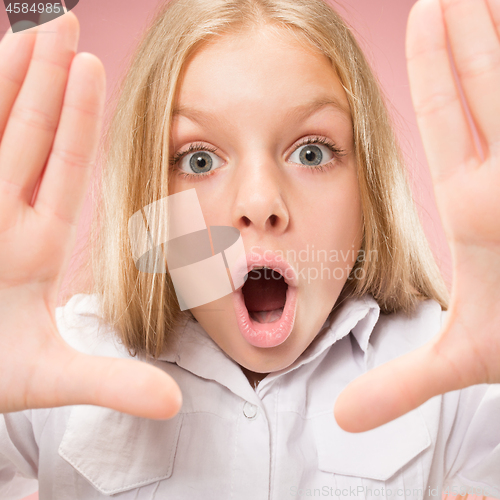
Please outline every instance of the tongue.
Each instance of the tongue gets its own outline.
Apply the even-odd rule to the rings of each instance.
[[[251,319],[259,323],[271,323],[277,321],[281,318],[283,312],[283,308],[273,309],[275,310],[265,311],[252,311],[248,313]]]
[[[249,312],[250,317],[260,323],[265,323],[277,321],[281,317],[286,300],[286,291],[288,287],[283,278],[278,272],[268,269],[255,270],[250,272],[242,290],[244,296],[245,304]]]

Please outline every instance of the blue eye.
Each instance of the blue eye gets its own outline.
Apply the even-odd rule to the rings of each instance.
[[[170,160],[171,166],[176,168],[182,176],[194,178],[209,174],[224,165],[224,161],[216,154],[217,148],[207,146],[202,143],[195,143],[190,145],[186,151],[178,153]],[[309,137],[298,144],[289,158],[291,162],[317,170],[322,170],[323,166],[334,163],[333,160],[338,159],[346,155],[346,151],[339,148],[331,141],[323,137]]]
[[[212,148],[205,146],[202,144],[193,144],[189,146],[188,150],[175,155],[171,162],[172,166],[178,164],[178,169],[188,175],[203,175],[222,166],[223,161],[215,154],[216,148]]]
[[[324,158],[326,157],[325,162],[327,163],[333,159],[334,155],[329,147],[315,144],[307,144],[296,149],[289,158],[292,162],[313,167],[322,164]]]
[[[198,173],[202,173],[210,171],[212,169],[213,161],[209,154],[203,151],[201,151],[192,155],[189,161],[189,166],[193,172]]]

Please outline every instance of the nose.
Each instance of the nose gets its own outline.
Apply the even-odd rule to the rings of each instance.
[[[236,195],[234,203],[232,224],[243,233],[253,230],[259,233],[270,233],[277,235],[284,233],[289,226],[290,216],[286,201],[286,181],[282,172],[276,161],[270,158],[264,158],[251,161],[241,162],[235,172],[236,190]]]

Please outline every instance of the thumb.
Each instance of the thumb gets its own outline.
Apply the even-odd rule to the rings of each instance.
[[[179,387],[172,377],[158,368],[137,360],[93,356],[81,353],[69,346],[65,346],[52,357],[47,357],[45,362],[38,365],[38,371],[31,386],[28,406],[33,408],[85,404],[106,407],[135,416],[154,419],[167,419],[176,415],[182,404],[182,397]]]
[[[370,430],[388,422],[416,408],[432,397],[450,391],[460,389],[464,385],[461,380],[436,348],[436,342],[434,340],[411,352],[384,364],[359,377],[349,384],[337,398],[334,409],[334,416],[339,426],[347,432],[360,432]]]

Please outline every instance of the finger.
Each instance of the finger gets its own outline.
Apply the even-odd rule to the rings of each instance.
[[[0,146],[0,178],[4,183],[4,193],[30,204],[33,192],[48,156],[59,120],[70,64],[76,51],[79,31],[76,16],[70,12],[50,22],[56,31],[52,33],[38,33],[27,75],[12,109]]]
[[[98,145],[105,99],[105,72],[102,64],[98,58],[89,53],[80,53],[74,59],[72,64],[59,125],[51,154],[33,205],[36,212],[58,217],[69,224],[76,225],[83,204],[87,186],[91,175]]]
[[[421,0],[412,7],[408,23],[406,47],[408,70],[412,98],[422,139],[432,175],[435,180],[451,175],[462,165],[466,165],[470,159],[477,157],[473,140],[455,82],[448,54],[444,24],[442,13],[438,0]]]
[[[497,35],[498,37],[500,33],[500,0],[487,0],[488,9],[492,19]]]
[[[500,102],[498,98],[498,90],[500,83],[500,44],[494,23],[489,10],[489,6],[497,13],[498,6],[493,2],[488,3],[484,0],[441,0],[444,11],[444,17],[451,48],[460,80],[472,115],[477,126],[488,143],[493,144],[500,141]]]
[[[43,362],[37,365],[37,372],[33,372],[33,379],[26,402],[29,408],[52,407],[80,404],[87,404],[105,407],[136,416],[155,419],[167,419],[176,415],[182,404],[182,396],[179,388],[174,379],[158,368],[137,360],[91,356],[77,351],[66,345],[52,356],[48,355]]]
[[[0,94],[2,97],[0,100],[0,143],[12,107],[27,73],[36,38],[36,30],[30,30],[21,36],[15,34],[9,29],[0,42]]]
[[[360,432],[372,429],[390,421],[416,408],[432,397],[450,391],[462,388],[466,383],[458,377],[456,373],[445,360],[437,354],[433,347],[435,343],[430,343],[412,352],[378,367],[351,382],[336,400],[334,411],[335,419],[340,427],[349,432]]]

